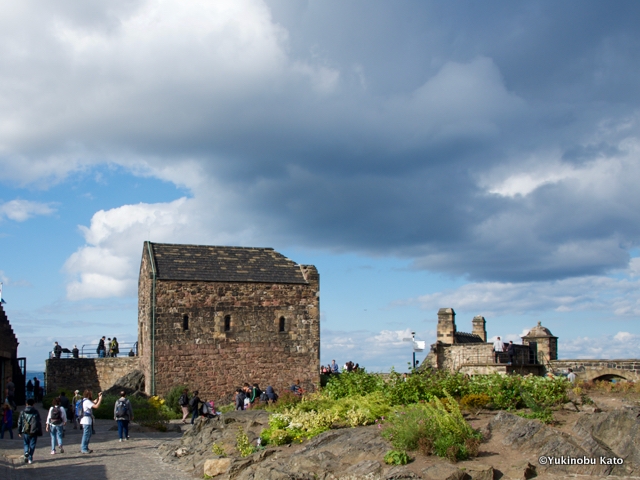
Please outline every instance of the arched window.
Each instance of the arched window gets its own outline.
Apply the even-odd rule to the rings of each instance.
[[[279,332],[285,332],[285,323],[286,321],[284,316],[281,316],[279,320]]]
[[[185,331],[189,329],[189,316],[185,314],[183,317],[183,320],[182,325],[183,331]]]
[[[226,315],[224,318],[224,331],[230,331],[231,327],[231,319],[230,315]]]

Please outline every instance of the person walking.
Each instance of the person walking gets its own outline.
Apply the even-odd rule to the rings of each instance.
[[[33,378],[34,392],[34,398],[36,403],[42,401],[42,395],[39,378],[35,377]]]
[[[75,390],[73,400],[72,398],[74,424],[73,429],[77,429],[80,421],[80,414],[82,407],[81,402],[80,405],[77,403],[82,401],[82,397],[80,394],[79,390]]]
[[[42,436],[43,435],[40,414],[34,406],[34,399],[32,398],[27,400],[27,406],[21,413],[18,420],[18,436],[23,438],[24,450],[24,463],[33,464],[33,457],[37,442],[37,437]]]
[[[26,395],[27,399],[32,398],[34,398],[34,386],[31,380],[28,380],[28,381],[25,388],[26,388]]]
[[[99,408],[102,400],[102,392],[99,393],[97,402],[93,402],[92,391],[88,389],[84,391],[82,402],[81,417],[80,423],[83,428],[83,433],[81,443],[81,453],[86,454],[92,453],[93,451],[89,449],[89,444],[92,433],[93,421],[93,417],[92,410]]]
[[[126,397],[126,393],[124,390],[120,392],[120,398],[115,402],[114,409],[114,418],[117,422],[118,428],[119,441],[129,440],[129,433],[128,428],[129,422],[134,419],[132,406],[130,401]]]
[[[56,455],[56,442],[59,447],[60,453],[64,453],[63,442],[63,427],[67,421],[66,411],[60,404],[60,399],[56,397],[52,401],[52,405],[49,410],[46,422],[46,431],[51,433],[51,454]]]
[[[4,439],[4,433],[7,429],[9,432],[10,438],[13,439],[13,410],[7,402],[2,405],[2,415],[1,419],[2,423],[0,425],[0,439]]]
[[[7,377],[7,382],[5,386],[6,388],[6,396],[7,402],[15,411],[17,407],[17,406],[15,402],[15,385],[12,380],[12,377]]]
[[[178,402],[182,410],[183,415],[182,419],[182,423],[185,424],[187,423],[186,418],[188,417],[189,413],[189,405],[188,388],[185,388],[182,393],[182,394],[179,399]]]

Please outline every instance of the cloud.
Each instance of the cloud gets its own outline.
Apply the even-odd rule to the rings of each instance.
[[[597,338],[581,337],[564,341],[559,345],[559,358],[600,359],[640,358],[640,335],[622,331],[612,335],[602,335]]]
[[[404,371],[411,362],[413,353],[411,342],[403,341],[403,338],[411,338],[411,329],[403,330],[382,330],[377,333],[369,331],[344,331],[322,330],[322,364],[328,364],[334,358],[340,366],[350,360],[363,366],[370,371],[378,371],[387,370],[393,365],[397,370]],[[431,343],[430,340],[436,336],[436,331],[416,332],[416,340],[427,340],[427,345]],[[418,359],[423,358],[428,352],[419,353]]]
[[[134,216],[154,208],[124,205],[112,213],[128,217],[122,227],[106,217],[84,232],[89,246],[105,250],[118,265],[134,270],[133,253],[144,229],[161,232],[161,239],[252,241],[411,259],[415,268],[437,271],[478,281],[527,282],[603,275],[626,267],[640,236],[638,208],[640,96],[633,80],[639,73],[637,54],[640,36],[630,21],[639,7],[622,5],[606,10],[597,5],[582,8],[578,23],[573,8],[499,6],[490,15],[470,4],[464,9],[428,4],[368,9],[331,2],[290,7],[257,0],[194,2],[140,0],[82,7],[64,3],[4,5],[12,13],[1,20],[0,162],[4,181],[43,188],[104,163],[123,166],[135,175],[166,179],[188,190],[186,205],[166,207],[162,218]],[[133,273],[116,274],[105,265],[92,267],[88,249],[68,260],[67,271],[76,276],[69,298],[123,294],[131,289]],[[195,234],[186,236],[162,222],[188,218]]]
[[[0,204],[0,220],[2,216],[18,222],[23,222],[37,215],[50,215],[56,211],[51,204],[25,200],[18,199]]]
[[[414,303],[426,310],[434,311],[444,305],[454,305],[461,311],[479,312],[486,316],[497,316],[544,312],[550,310],[559,312],[600,311],[614,314],[618,316],[629,316],[634,317],[640,315],[640,304],[636,293],[640,287],[640,281],[636,280],[589,276],[548,282],[503,283],[499,282],[468,283],[458,288],[421,296],[399,303]]]

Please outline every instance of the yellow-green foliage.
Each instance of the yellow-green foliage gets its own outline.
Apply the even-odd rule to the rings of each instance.
[[[460,403],[460,407],[464,410],[469,412],[476,413],[485,408],[490,404],[491,398],[486,394],[483,393],[479,394],[468,394],[461,398]]]
[[[214,442],[212,446],[212,453],[223,458],[226,457],[226,453],[223,446],[218,444]]]
[[[241,456],[244,457],[248,456],[252,454],[257,450],[255,446],[251,445],[247,435],[241,427],[238,431],[236,438],[236,447]]]
[[[333,400],[321,394],[311,395],[302,399],[302,401],[270,416],[269,428],[262,432],[261,437],[264,444],[282,444],[297,441],[312,437],[335,426],[349,426],[353,427],[372,424],[391,410],[383,395],[379,391],[366,396],[350,397]],[[288,432],[286,436],[283,432]]]

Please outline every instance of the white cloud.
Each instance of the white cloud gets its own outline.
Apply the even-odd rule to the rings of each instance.
[[[563,340],[559,345],[559,359],[567,358],[588,359],[588,358],[599,359],[640,358],[640,335],[627,332],[619,332],[614,335],[601,335],[596,338],[590,337],[579,337],[572,339]]]
[[[19,222],[23,222],[37,215],[50,215],[56,211],[50,204],[32,201],[16,199],[11,201],[0,204],[0,217],[4,216],[9,219]]]
[[[637,296],[637,292],[640,287],[640,280],[620,279],[608,277],[588,276],[548,282],[534,282],[512,283],[492,282],[468,283],[456,289],[425,295],[399,303],[417,303],[425,310],[436,310],[444,305],[455,305],[458,310],[481,312],[486,316],[499,316],[511,314],[533,313],[554,310],[560,312],[589,311],[611,311],[620,316],[640,316],[640,301]]]
[[[413,343],[404,341],[403,338],[411,338],[411,329],[403,330],[383,330],[377,333],[368,331],[349,331],[351,332],[323,330],[321,334],[322,338],[322,364],[327,364],[334,358],[340,366],[350,360],[365,367],[370,371],[378,371],[387,370],[392,366],[401,371],[405,371],[412,358],[413,352]],[[416,340],[426,340],[426,345],[430,345],[435,337],[436,331],[416,332]],[[418,359],[422,360],[428,353],[428,349],[417,355]]]

